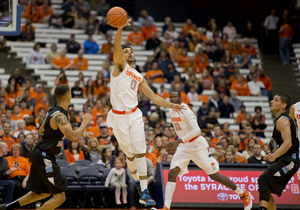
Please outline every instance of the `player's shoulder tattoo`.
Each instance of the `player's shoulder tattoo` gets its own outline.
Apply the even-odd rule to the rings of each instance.
[[[59,113],[55,115],[55,119],[56,123],[57,123],[63,126],[67,125],[69,122],[66,116],[62,113]]]

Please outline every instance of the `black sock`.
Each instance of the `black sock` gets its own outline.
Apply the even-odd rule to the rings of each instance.
[[[16,200],[6,205],[5,208],[7,210],[12,210],[16,209],[20,207],[20,204],[18,200]]]
[[[267,210],[267,208],[265,207],[260,207],[259,210]]]

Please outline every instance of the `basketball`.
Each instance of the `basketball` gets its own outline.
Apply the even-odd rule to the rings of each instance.
[[[113,7],[108,11],[107,16],[108,23],[113,27],[117,28],[122,26],[126,23],[127,19],[127,14],[125,10],[123,8],[119,7]]]

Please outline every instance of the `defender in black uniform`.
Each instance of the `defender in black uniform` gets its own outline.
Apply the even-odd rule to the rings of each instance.
[[[52,210],[61,205],[65,200],[65,191],[67,188],[67,183],[65,178],[61,173],[60,168],[56,162],[55,155],[61,152],[62,141],[63,135],[73,142],[78,142],[87,125],[91,122],[92,118],[91,114],[85,114],[81,125],[78,129],[73,131],[68,119],[68,115],[67,110],[71,100],[71,92],[68,85],[61,85],[56,87],[55,91],[55,95],[57,99],[57,104],[48,110],[47,115],[39,130],[39,134],[43,135],[41,140],[36,143],[36,145],[32,151],[30,158],[32,164],[27,187],[30,192],[12,203],[6,205],[4,204],[0,205],[0,210],[12,210],[19,207],[50,196],[52,194],[54,197],[47,201],[39,210]]]
[[[275,153],[271,153],[264,157],[265,160],[272,162],[272,163],[262,175],[258,179],[259,190],[260,210],[276,209],[276,205],[271,193],[281,196],[282,192],[291,178],[297,171],[299,168],[299,142],[297,138],[296,132],[296,126],[293,120],[290,118],[288,113],[286,112],[290,104],[290,97],[284,94],[276,95],[271,102],[270,108],[274,113],[277,119],[276,120],[272,138],[271,143]]]

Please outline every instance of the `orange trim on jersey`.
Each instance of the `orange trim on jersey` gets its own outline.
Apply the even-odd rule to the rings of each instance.
[[[199,135],[193,138],[188,141],[182,143],[194,142],[193,141],[195,140],[199,137],[201,136]]]
[[[129,111],[118,111],[114,109],[112,109],[112,112],[115,114],[123,115],[128,114],[134,113],[137,109],[137,107],[135,107],[135,108]]]
[[[170,119],[172,120],[170,121],[175,122],[182,121],[181,117],[174,117]]]

